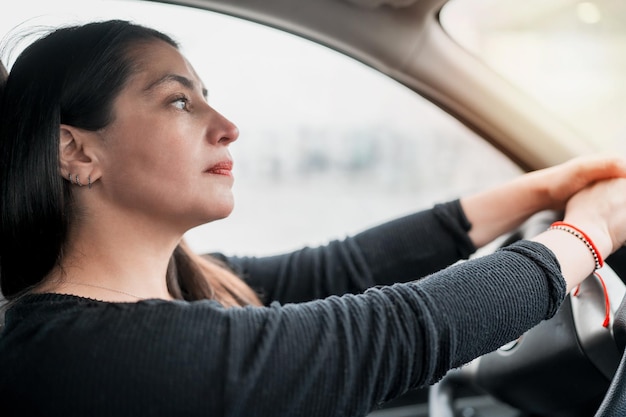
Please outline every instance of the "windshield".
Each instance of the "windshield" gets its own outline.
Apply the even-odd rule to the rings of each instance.
[[[540,106],[565,122],[601,150],[626,151],[626,81],[626,2],[613,0],[580,1],[573,0],[450,0],[441,13],[441,24],[456,41],[521,90],[536,100]]]

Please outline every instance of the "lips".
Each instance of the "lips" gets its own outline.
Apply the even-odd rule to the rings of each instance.
[[[208,168],[205,172],[211,174],[228,176],[232,176],[233,161],[222,161]]]

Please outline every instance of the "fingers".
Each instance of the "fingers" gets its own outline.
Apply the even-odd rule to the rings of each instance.
[[[560,210],[573,195],[592,184],[599,181],[615,178],[626,178],[626,159],[608,155],[599,154],[597,155],[579,157],[566,162],[562,164],[543,170],[537,172],[538,181],[545,187],[545,194],[548,195],[552,209]]]
[[[585,182],[589,183],[600,180],[611,178],[626,177],[626,159],[611,155],[599,154],[590,156],[576,158],[570,161],[572,164],[577,166],[579,178]]]

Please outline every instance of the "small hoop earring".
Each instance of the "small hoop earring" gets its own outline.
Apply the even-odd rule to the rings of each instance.
[[[88,189],[91,189],[92,185],[92,184],[90,176],[88,176]]]
[[[71,184],[72,182],[72,177],[71,173],[72,172],[68,173],[68,179],[70,182]]]
[[[79,179],[79,175],[77,174],[75,177],[75,184],[82,187],[82,184]]]

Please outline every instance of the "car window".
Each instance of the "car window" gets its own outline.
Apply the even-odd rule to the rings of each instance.
[[[518,167],[447,113],[398,83],[362,64],[327,48],[289,34],[235,18],[191,8],[137,1],[80,1],[43,2],[25,1],[19,12],[0,18],[1,32],[20,32],[14,26],[29,19],[24,25],[56,24],[106,18],[130,19],[165,31],[180,42],[183,50],[207,85],[210,103],[240,127],[240,138],[230,147],[234,158],[236,208],[228,219],[193,229],[186,236],[192,248],[200,252],[221,251],[228,254],[263,255],[321,243],[355,233],[364,228],[504,180],[520,173]]]
[[[451,0],[444,7],[440,15],[443,26],[454,39],[515,85],[535,99],[544,109],[571,126],[582,136],[602,149],[626,153],[626,84],[624,76],[626,69],[626,2],[610,0],[578,1],[547,0]]]

